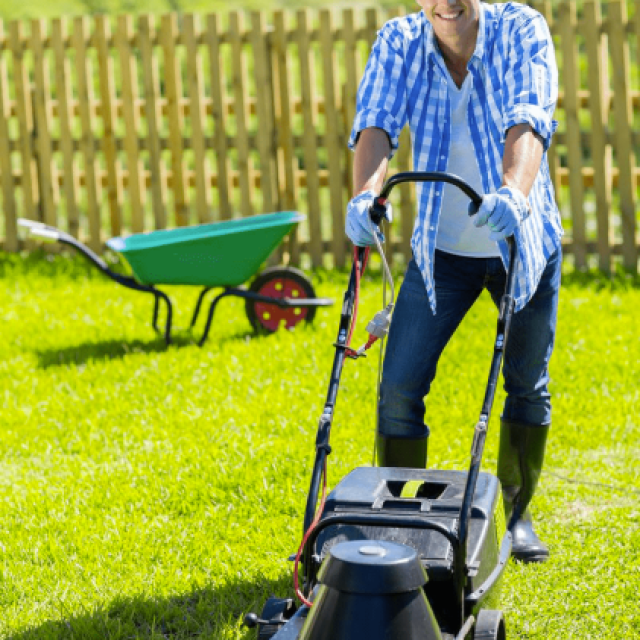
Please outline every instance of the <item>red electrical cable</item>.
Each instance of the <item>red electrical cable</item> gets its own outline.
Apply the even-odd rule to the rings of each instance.
[[[379,338],[373,334],[369,334],[369,337],[365,346],[365,350],[368,350]]]
[[[294,569],[294,588],[296,595],[301,602],[310,608],[313,603],[304,596],[299,586],[298,568],[301,555],[309,537],[317,525],[323,512],[327,494],[327,462],[325,458],[324,462],[322,475],[323,477],[323,489],[319,507],[311,524],[305,534],[295,558]]]
[[[362,266],[362,272],[358,268],[358,247],[354,246],[355,279],[355,295],[352,318],[348,336],[345,346],[350,347],[352,335],[356,325],[357,314],[359,302],[360,282],[361,277],[364,273],[370,252],[370,247],[366,246]],[[356,355],[356,353],[353,349],[347,348],[346,355]]]

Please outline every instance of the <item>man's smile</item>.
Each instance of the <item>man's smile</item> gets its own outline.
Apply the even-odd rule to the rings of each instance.
[[[434,15],[442,20],[451,22],[457,20],[464,13],[464,9],[460,9],[454,11],[450,10],[446,13],[440,13],[434,12]]]

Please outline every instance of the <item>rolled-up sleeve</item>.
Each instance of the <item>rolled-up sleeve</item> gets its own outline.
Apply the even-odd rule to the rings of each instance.
[[[516,26],[513,32],[505,77],[506,90],[504,97],[503,143],[509,129],[518,124],[528,123],[542,139],[545,151],[550,146],[553,135],[559,125],[552,117],[556,105],[558,93],[558,73],[553,42],[546,22],[539,13]]]
[[[363,77],[358,89],[356,113],[349,141],[349,149],[354,149],[361,131],[367,128],[380,128],[388,134],[392,150],[391,157],[397,148],[399,135],[406,122],[406,108],[405,104],[406,80],[403,58],[398,49],[400,36],[394,28],[393,23],[388,23],[379,33],[368,60]]]

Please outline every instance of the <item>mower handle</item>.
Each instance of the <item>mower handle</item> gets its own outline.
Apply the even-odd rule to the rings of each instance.
[[[369,211],[371,219],[374,224],[379,225],[385,213],[385,206],[392,189],[399,184],[407,182],[443,182],[451,184],[457,187],[462,191],[470,198],[471,202],[469,206],[469,215],[471,216],[476,214],[482,202],[482,196],[464,180],[455,174],[444,172],[434,172],[408,171],[398,173],[389,178],[384,184],[379,194],[374,200],[374,202]]]
[[[356,258],[352,266],[349,283],[345,293],[337,340],[334,345],[336,349],[324,411],[319,421],[316,439],[316,454],[305,511],[303,532],[307,534],[316,515],[316,506],[318,501],[324,464],[330,452],[329,439],[340,380],[348,346],[346,341],[353,311],[356,279],[356,271],[361,270],[364,260],[366,247],[357,247]],[[385,182],[380,193],[369,210],[372,222],[378,225],[384,216],[386,201],[392,189],[399,184],[406,182],[443,182],[452,184],[462,190],[471,200],[468,211],[470,216],[475,215],[482,203],[482,196],[461,178],[453,174],[444,172],[402,172],[394,175]],[[479,442],[474,441],[473,450],[474,454],[461,511],[461,530],[458,536],[457,554],[463,557],[463,567],[466,562],[466,549],[471,502],[477,480],[484,442],[481,437]],[[506,239],[510,254],[510,261],[507,278],[508,283],[501,309],[498,327],[505,339],[513,310],[513,298],[517,253],[514,239],[510,237]],[[502,344],[500,348],[500,358],[492,367],[492,371],[483,407],[483,415],[488,416],[494,395],[501,358]],[[305,551],[307,559],[311,549],[307,543]],[[307,568],[305,574],[308,579]]]

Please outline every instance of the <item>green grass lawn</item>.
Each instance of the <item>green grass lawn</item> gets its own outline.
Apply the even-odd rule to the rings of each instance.
[[[313,326],[264,338],[252,335],[241,301],[223,300],[207,345],[201,350],[185,330],[197,292],[187,288],[169,290],[177,307],[177,344],[167,349],[150,329],[151,299],[113,284],[78,259],[0,257],[2,436],[0,440],[0,636],[11,640],[75,638],[168,638],[249,639],[255,636],[240,625],[244,613],[258,610],[269,594],[291,595],[291,565],[285,560],[298,546],[317,423],[324,403],[340,306],[320,310]],[[546,468],[534,509],[538,531],[551,548],[552,559],[544,566],[508,565],[502,602],[511,639],[640,638],[637,592],[640,588],[640,403],[639,280],[620,276],[612,283],[600,277],[567,273],[562,295],[557,346],[552,364],[554,415]],[[430,467],[466,469],[473,425],[478,417],[488,371],[496,313],[487,297],[481,299],[445,352],[429,403],[427,420],[432,426]],[[354,466],[371,464],[377,360],[375,356],[346,365],[334,422],[329,477],[332,486]],[[381,280],[374,275],[363,284],[359,344],[364,340],[364,324],[381,305]],[[348,274],[319,272],[313,275],[318,294],[341,300]],[[498,409],[491,424],[484,469],[496,470]]]

